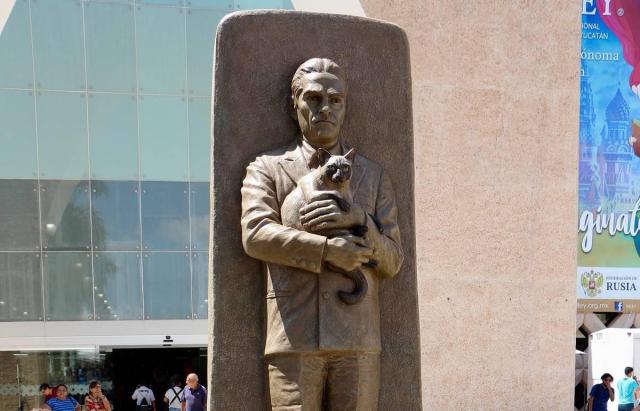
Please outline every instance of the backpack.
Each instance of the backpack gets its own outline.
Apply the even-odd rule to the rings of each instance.
[[[149,411],[151,410],[151,406],[148,402],[146,397],[143,397],[139,404],[136,407],[136,411]]]

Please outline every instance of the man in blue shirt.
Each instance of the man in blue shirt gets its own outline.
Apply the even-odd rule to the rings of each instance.
[[[607,411],[607,400],[614,401],[615,397],[614,390],[611,386],[613,379],[612,374],[606,373],[601,376],[602,383],[594,385],[590,391],[588,403],[589,403],[589,410],[594,411]]]
[[[618,411],[631,411],[634,407],[634,402],[640,392],[639,385],[634,376],[634,371],[632,367],[625,367],[625,376],[622,380],[618,381],[617,386],[620,398],[618,407]]]
[[[198,375],[192,373],[187,376],[185,389],[180,394],[180,399],[182,403],[182,411],[206,411],[207,407],[206,406],[207,392],[205,388],[198,383]]]

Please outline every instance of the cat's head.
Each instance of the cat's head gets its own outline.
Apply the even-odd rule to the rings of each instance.
[[[318,161],[320,165],[320,174],[325,181],[330,181],[334,184],[338,185],[342,185],[346,183],[350,180],[352,173],[352,168],[355,157],[355,150],[351,149],[344,155],[333,155],[322,148],[317,150]]]

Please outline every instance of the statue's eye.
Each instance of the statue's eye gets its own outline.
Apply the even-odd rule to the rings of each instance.
[[[332,165],[331,165],[327,167],[328,171],[331,171],[329,172],[333,173],[337,170],[336,166]]]
[[[344,166],[342,166],[341,169],[346,172],[349,172],[351,168],[350,166],[346,165]]]

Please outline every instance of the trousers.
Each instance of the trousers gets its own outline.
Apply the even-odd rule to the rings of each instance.
[[[378,402],[380,364],[379,353],[361,352],[330,352],[328,353],[305,353],[277,354],[266,357],[272,411],[376,411]]]

